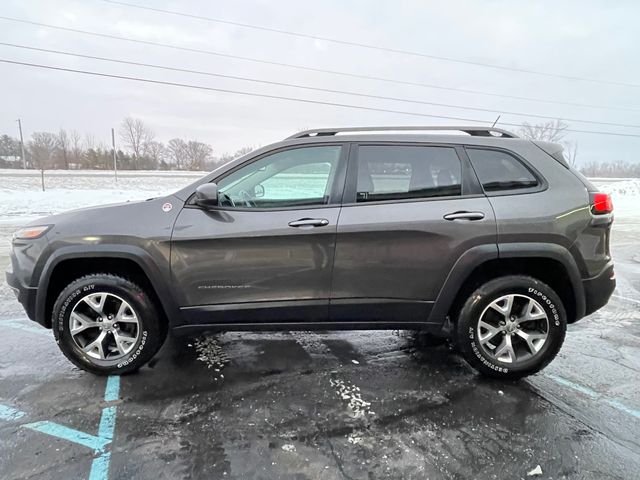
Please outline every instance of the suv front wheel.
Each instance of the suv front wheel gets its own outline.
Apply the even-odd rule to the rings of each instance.
[[[487,282],[472,293],[463,305],[458,318],[456,333],[458,347],[469,364],[482,373],[490,376],[507,379],[516,379],[536,373],[546,366],[557,354],[564,340],[566,329],[566,314],[560,298],[549,286],[532,277],[514,275],[497,278]]]
[[[104,273],[85,276],[72,282],[59,295],[53,307],[52,316],[52,326],[56,340],[61,350],[68,359],[81,369],[100,375],[117,375],[133,372],[149,361],[162,345],[165,336],[155,304],[144,289],[127,279],[113,275]]]

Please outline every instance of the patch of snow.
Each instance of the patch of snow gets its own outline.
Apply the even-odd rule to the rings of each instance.
[[[339,397],[347,402],[347,406],[354,417],[364,417],[376,414],[370,409],[371,403],[363,400],[360,392],[360,388],[347,380],[343,380],[338,378],[331,378],[330,383]]]
[[[194,343],[198,356],[196,359],[206,364],[208,369],[212,369],[214,372],[214,380],[216,381],[225,377],[221,372],[225,365],[229,363],[229,359],[218,341],[214,336],[207,336],[196,339]]]
[[[597,187],[602,191],[610,194],[615,197],[620,196],[627,196],[640,197],[640,179],[628,179],[624,180],[601,184]]]
[[[360,363],[360,362],[354,359],[353,359],[350,361],[354,364],[359,365]]]
[[[541,476],[542,474],[543,473],[540,465],[537,465],[536,467],[527,473],[527,476]]]
[[[281,447],[281,448],[283,451],[290,452],[294,452],[296,451],[296,447],[294,445],[290,444],[286,444]]]

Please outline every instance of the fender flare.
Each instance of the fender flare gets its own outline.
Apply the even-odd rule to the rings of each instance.
[[[568,249],[559,244],[549,243],[523,242],[518,242],[514,243],[499,244],[499,258],[544,258],[553,259],[563,265],[569,277],[575,301],[575,322],[585,316],[586,304],[585,294],[579,267],[575,258]]]
[[[53,252],[41,268],[37,288],[35,317],[37,322],[44,326],[49,326],[49,319],[45,318],[47,292],[51,276],[57,265],[66,260],[74,260],[86,258],[114,258],[131,260],[139,266],[147,277],[159,300],[169,323],[170,328],[173,319],[179,318],[180,314],[177,304],[160,268],[149,253],[139,247],[119,244],[101,244],[92,246],[89,252],[86,245],[62,247]]]
[[[517,243],[482,245],[473,247],[463,253],[455,263],[445,281],[435,301],[427,323],[433,325],[445,326],[446,318],[461,288],[475,269],[484,263],[491,260],[515,258],[545,258],[557,261],[564,266],[570,280],[575,300],[576,321],[584,316],[586,303],[582,280],[576,261],[568,249],[558,244],[527,242]]]

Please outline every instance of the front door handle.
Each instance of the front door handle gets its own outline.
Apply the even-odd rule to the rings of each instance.
[[[485,217],[484,213],[480,212],[459,211],[444,215],[443,218],[450,221],[457,220],[480,220]]]
[[[318,227],[325,226],[329,224],[329,220],[325,219],[313,218],[305,218],[290,222],[287,224],[291,227]]]

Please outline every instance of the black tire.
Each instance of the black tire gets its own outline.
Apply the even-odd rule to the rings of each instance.
[[[561,300],[552,288],[538,280],[528,276],[512,275],[491,280],[480,287],[467,298],[459,314],[456,327],[456,339],[457,347],[470,365],[484,375],[510,380],[515,380],[538,372],[553,360],[563,344],[567,324],[565,310]],[[515,294],[519,298],[526,297],[535,300],[547,315],[547,338],[539,351],[529,358],[509,363],[487,353],[487,348],[480,345],[477,336],[478,327],[482,314],[489,305],[503,296]],[[521,342],[516,331],[512,336]]]
[[[65,356],[80,369],[99,375],[121,375],[136,371],[153,357],[162,345],[166,336],[166,331],[162,328],[161,317],[156,306],[146,291],[128,279],[105,273],[84,276],[72,282],[59,295],[52,309],[52,327],[57,344]],[[79,302],[90,295],[104,292],[127,302],[136,315],[138,338],[127,354],[115,360],[101,360],[93,358],[85,353],[76,342],[71,334],[71,313]]]

